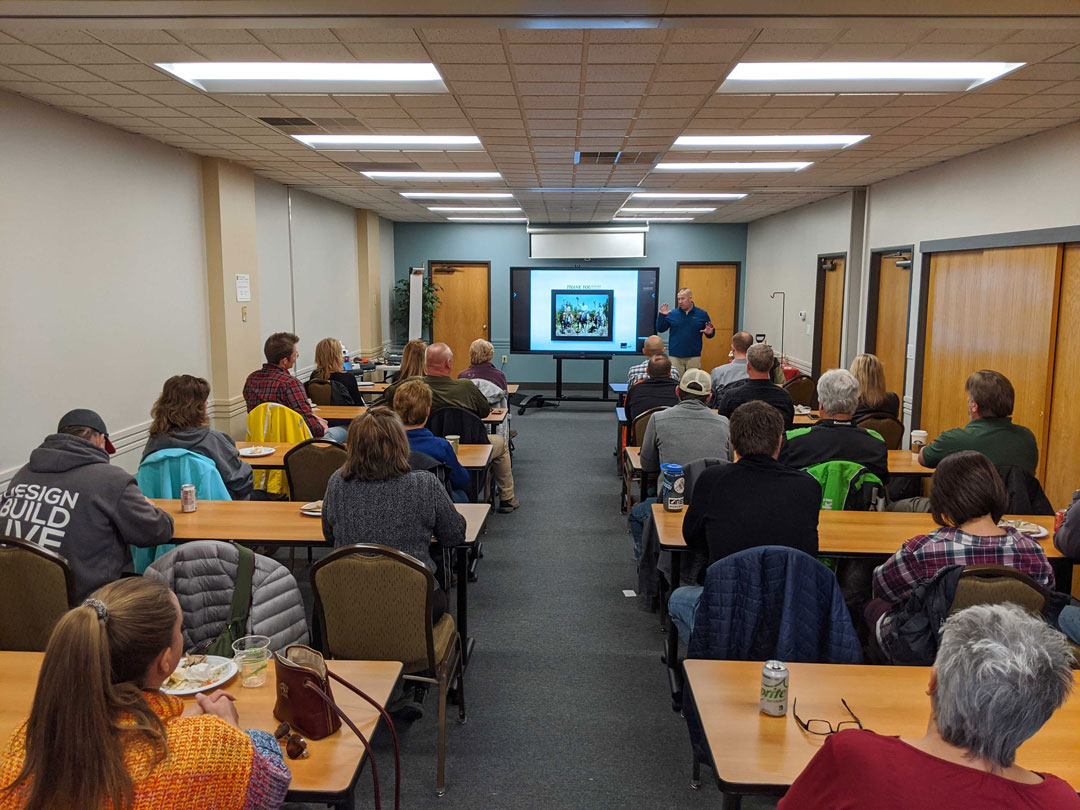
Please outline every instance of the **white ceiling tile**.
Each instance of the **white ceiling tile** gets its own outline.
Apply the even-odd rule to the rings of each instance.
[[[264,62],[277,62],[283,60],[280,55],[265,45],[257,43],[247,44],[192,44],[191,47],[208,60],[214,61],[231,62],[257,61]]]
[[[501,42],[499,30],[494,28],[432,28],[424,27],[421,32],[421,36],[429,42],[434,43],[497,43]]]
[[[461,94],[474,95],[509,95],[514,93],[514,85],[510,82],[476,82],[460,81],[455,83],[454,89]],[[576,85],[573,90],[576,92]]]
[[[169,29],[168,33],[177,40],[190,44],[231,44],[256,43],[257,41],[253,34],[243,28],[227,28],[223,29],[211,28],[189,29],[179,28],[181,29]]]
[[[477,63],[481,64],[502,63],[506,61],[505,53],[501,44],[474,44],[448,45],[431,45],[427,48],[436,64],[449,63]]]
[[[631,82],[613,83],[586,83],[585,88],[585,94],[592,97],[597,96],[639,96],[644,94],[648,86],[646,82]],[[586,103],[591,105],[594,99],[590,98]]]
[[[955,43],[992,43],[999,42],[1015,34],[1015,30],[996,28],[978,28],[945,27],[931,30],[922,41],[928,42]]]
[[[355,57],[345,45],[339,43],[333,44],[329,43],[313,44],[267,43],[269,50],[284,60],[288,61],[309,62],[348,62],[355,61]]]
[[[518,65],[514,64],[513,71],[515,78],[519,81],[538,81],[542,82],[561,81],[579,81],[582,70],[581,65]]]
[[[862,24],[845,31],[837,41],[844,43],[882,43],[915,42],[923,38],[931,29],[917,24],[906,24],[900,20],[886,24]]]
[[[828,46],[821,44],[760,44],[754,43],[740,56],[740,61],[747,62],[805,61],[815,60]]]
[[[514,43],[579,43],[583,41],[584,33],[582,29],[538,29],[510,28],[505,30],[505,38],[507,42]]]
[[[455,83],[459,81],[511,81],[510,69],[504,64],[492,64],[488,65],[476,64],[450,64],[439,67],[439,71],[445,80]],[[579,71],[577,67],[570,67],[571,71]]]
[[[982,61],[1033,62],[1049,58],[1068,50],[1068,45],[1063,43],[1055,44],[1024,44],[1006,43],[992,46],[978,53],[978,59]]]
[[[19,44],[0,44],[0,64],[14,65],[60,64],[63,60],[41,49],[29,45]]]
[[[909,47],[903,43],[876,43],[870,44],[841,43],[831,45],[817,57],[822,61],[887,61],[901,57]]]
[[[586,81],[591,82],[626,82],[630,81],[643,82],[648,82],[653,74],[654,66],[647,64],[643,65],[639,64],[595,65],[590,63],[586,68]]]
[[[747,27],[718,27],[710,28],[677,28],[673,30],[671,39],[672,43],[702,43],[706,44],[719,43],[740,43],[748,40],[755,33],[755,29]]]
[[[735,59],[741,48],[741,44],[702,44],[671,44],[664,53],[662,61],[666,64],[699,63],[721,64],[728,63]]]
[[[590,43],[587,50],[587,61],[591,64],[613,63],[618,64],[628,63],[633,64],[651,64],[659,58],[662,48],[660,44],[648,45],[600,45]]]
[[[410,28],[383,28],[367,27],[365,28],[336,28],[332,31],[340,41],[347,43],[362,43],[366,42],[375,43],[414,43],[419,41],[414,31]]]
[[[130,56],[147,63],[164,63],[192,61],[199,62],[207,59],[187,45],[162,43],[163,44],[116,44],[119,49]]]
[[[560,44],[538,45],[510,44],[508,48],[511,60],[516,63],[531,64],[576,64],[581,62],[582,46],[575,44]]]
[[[261,28],[252,31],[256,37],[264,43],[301,44],[334,43],[339,41],[329,28]]]
[[[762,29],[755,40],[756,43],[825,43],[834,41],[840,32],[829,26],[818,28],[782,28],[778,27]]]
[[[429,62],[430,58],[423,46],[418,43],[357,43],[348,45],[348,49],[356,60],[367,62]]]
[[[684,81],[704,81],[714,85],[719,83],[726,76],[728,71],[726,65],[701,64],[664,64],[657,67],[652,79],[657,82]]]

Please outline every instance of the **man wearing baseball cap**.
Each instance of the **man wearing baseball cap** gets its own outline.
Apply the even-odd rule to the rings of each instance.
[[[18,471],[0,498],[0,534],[34,542],[65,557],[74,572],[76,596],[80,600],[99,587],[120,578],[130,554],[128,546],[151,547],[172,541],[173,519],[142,494],[133,476],[109,463],[109,455],[116,452],[102,418],[92,410],[78,408],[62,416],[56,431],[31,453],[29,463]]]
[[[708,371],[690,368],[683,373],[677,390],[678,404],[653,414],[646,429],[640,452],[642,470],[658,474],[661,464],[672,463],[684,466],[697,459],[714,458],[728,460],[732,458],[728,419],[713,412],[708,406],[711,396],[712,381]],[[635,545],[635,559],[640,560],[642,549],[642,534],[646,517],[650,514],[655,498],[648,498],[630,510],[629,522]]]

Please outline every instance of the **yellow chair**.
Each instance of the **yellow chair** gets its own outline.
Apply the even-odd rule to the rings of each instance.
[[[452,616],[447,612],[433,625],[432,596],[435,576],[424,564],[407,554],[387,546],[372,544],[356,544],[339,548],[316,563],[310,571],[316,616],[322,630],[322,652],[328,658],[360,660],[402,661],[404,680],[439,685],[439,712],[436,793],[442,796],[445,791],[446,706],[448,689],[456,682],[460,724],[466,720],[463,675],[462,644]]]
[[[4,593],[4,608],[0,612],[0,649],[7,651],[44,651],[54,626],[64,613],[75,605],[74,576],[65,558],[32,542],[0,535],[0,593]]]
[[[301,414],[283,405],[276,403],[264,403],[249,412],[247,422],[246,442],[264,442],[297,443],[312,438],[309,427]],[[254,487],[275,495],[288,495],[288,485],[285,473],[277,470],[271,471],[255,470],[254,475]]]

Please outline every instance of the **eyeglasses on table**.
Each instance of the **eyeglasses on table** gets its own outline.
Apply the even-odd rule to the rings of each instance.
[[[834,726],[830,721],[822,719],[802,720],[797,713],[797,697],[792,704],[792,713],[798,725],[808,733],[818,735],[827,736],[842,730],[846,727],[862,729],[862,723],[842,697],[840,701],[853,720],[842,720]]]

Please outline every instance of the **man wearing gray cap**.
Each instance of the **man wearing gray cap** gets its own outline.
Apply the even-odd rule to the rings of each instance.
[[[56,431],[31,453],[29,463],[18,471],[0,498],[0,534],[29,541],[64,556],[73,570],[77,599],[82,599],[97,588],[119,578],[130,557],[128,546],[151,547],[172,541],[173,519],[142,494],[133,476],[109,463],[109,455],[115,452],[103,419],[93,410],[77,409],[62,416]]]

